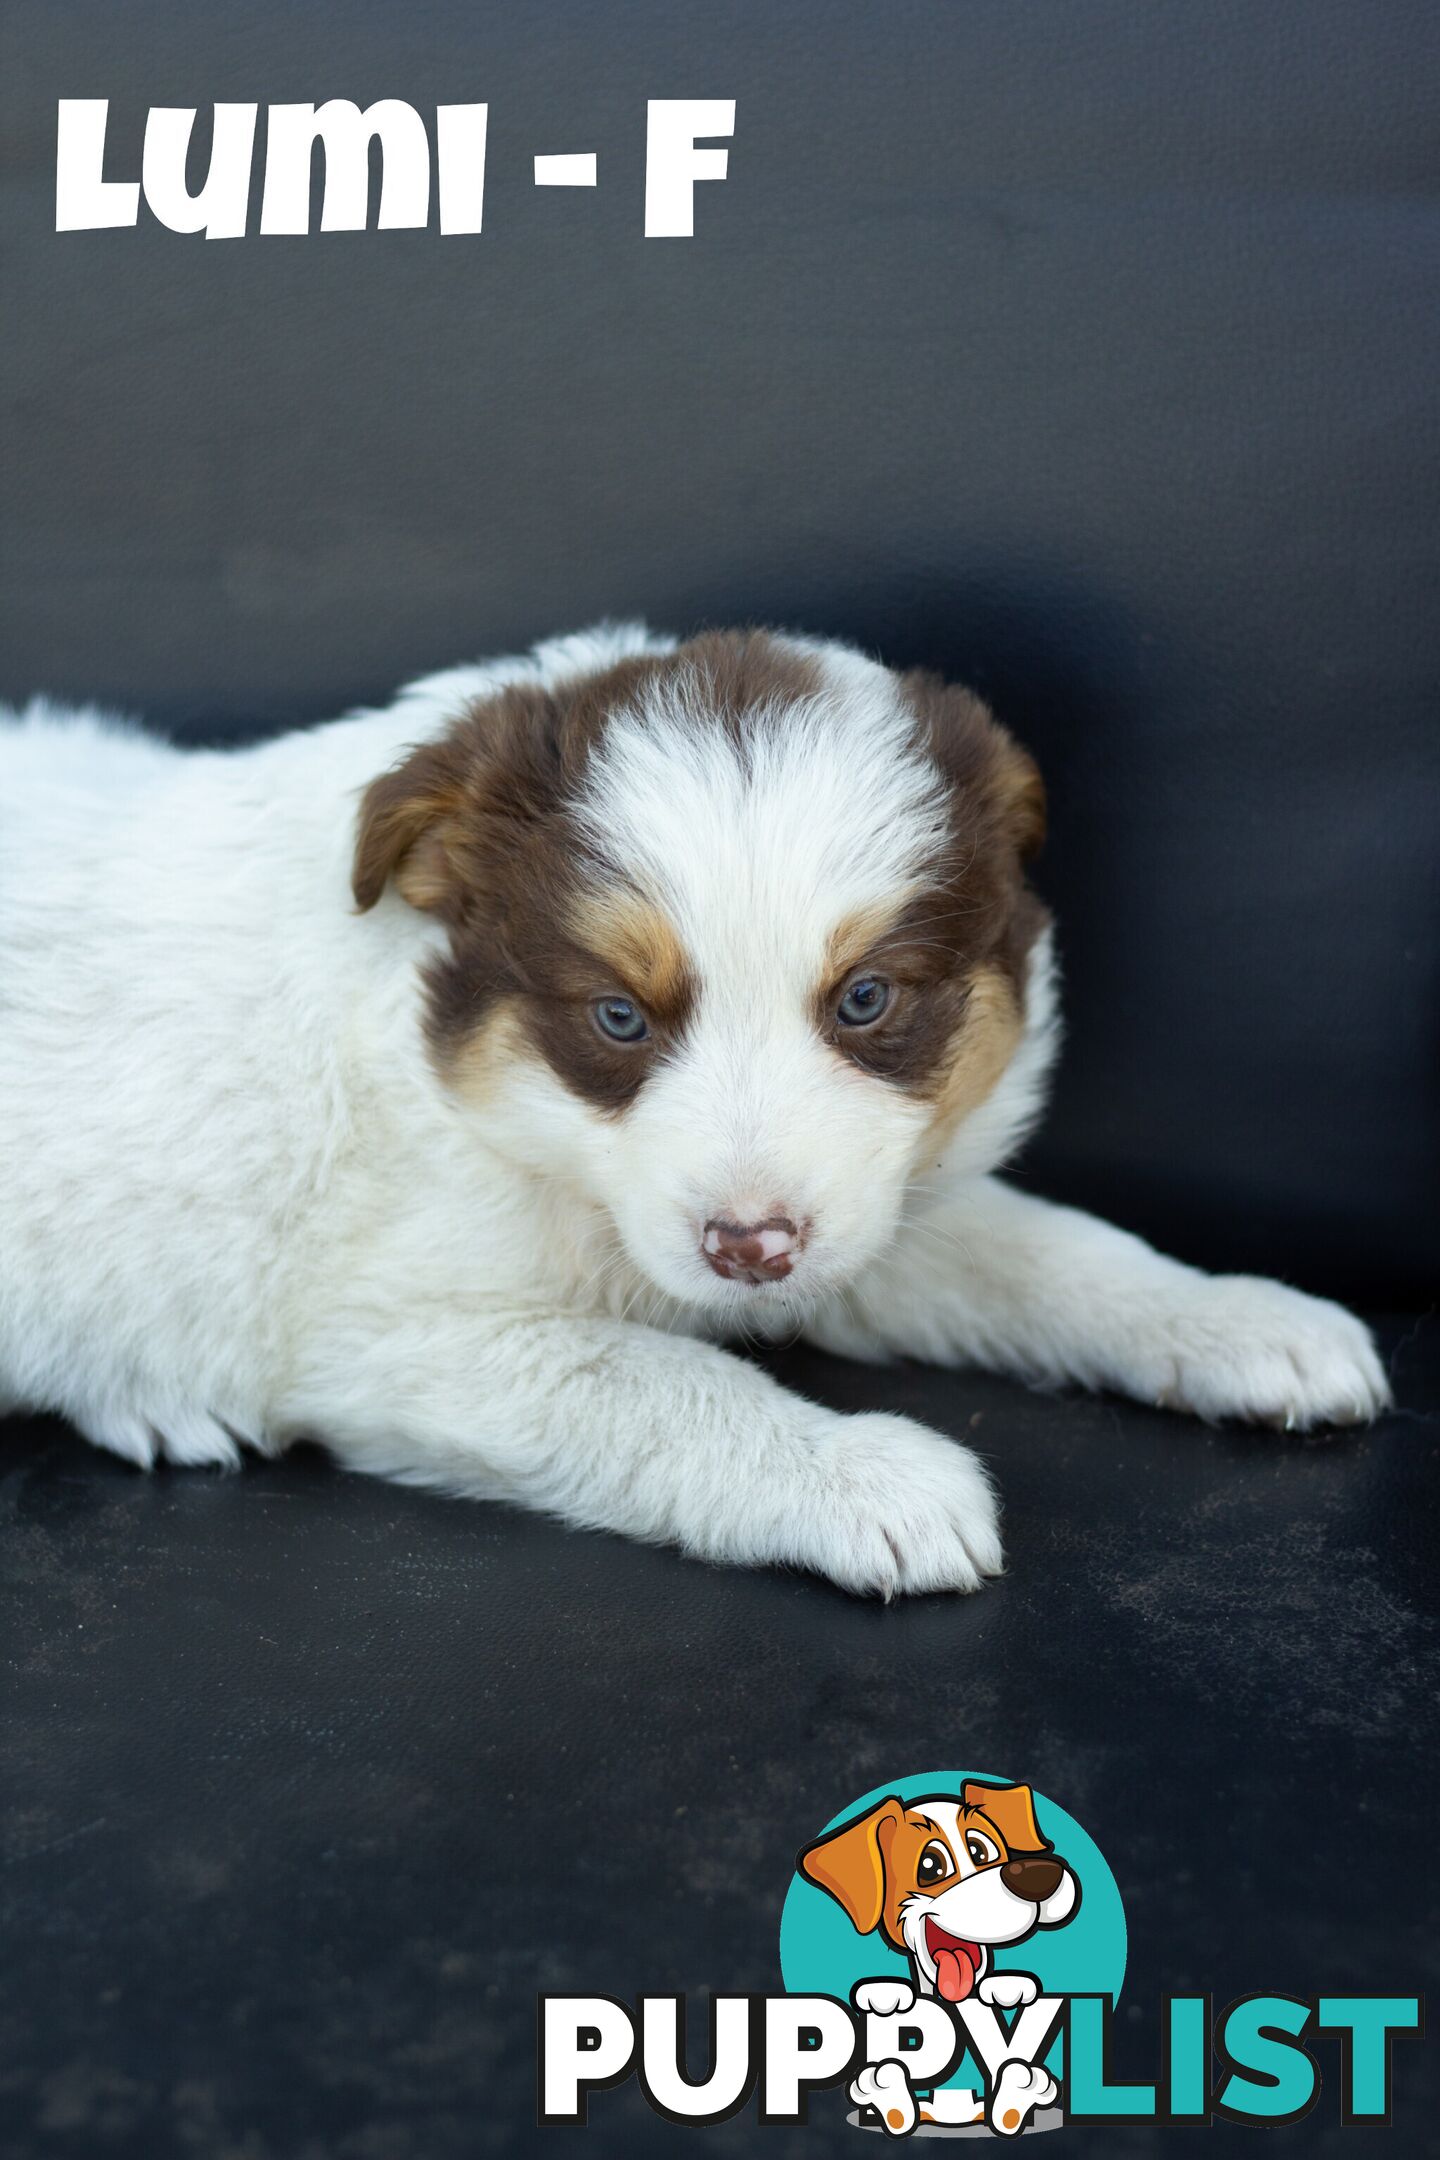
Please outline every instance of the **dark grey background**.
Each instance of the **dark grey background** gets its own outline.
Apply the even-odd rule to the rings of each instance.
[[[1035,1178],[1213,1264],[1264,1267],[1349,1296],[1411,1301],[1440,1279],[1436,1094],[1440,299],[1435,10],[1413,0],[1066,4],[1004,0],[577,5],[12,5],[3,70],[6,481],[0,536],[0,693],[103,696],[204,736],[320,717],[426,669],[622,611],[676,627],[754,618],[838,633],[975,681],[1039,754],[1052,790],[1054,838],[1040,876],[1062,919],[1072,1043]],[[485,232],[186,239],[163,230],[53,233],[54,108],[59,95],[111,97],[111,176],[137,178],[147,106],[343,96],[491,102]],[[642,239],[646,97],[735,96],[729,180],[699,186],[693,241]],[[596,191],[535,190],[534,152],[594,148]]]
[[[1055,834],[1040,869],[1065,931],[1072,1044],[1033,1176],[1206,1260],[1423,1308],[1436,1286],[1436,855],[1440,389],[1435,10],[1420,0],[651,4],[9,4],[0,63],[3,270],[0,693],[103,696],[195,737],[239,736],[384,694],[407,674],[622,611],[676,627],[753,617],[837,632],[977,681],[1042,757]],[[1030,1779],[1093,1831],[1123,1887],[1133,1951],[1116,2052],[1121,2074],[1153,2074],[1161,1990],[1412,1991],[1434,1974],[1437,1701],[1435,1474],[1440,1333],[1413,1312],[1381,1332],[1401,1409],[1370,1432],[1315,1443],[1200,1427],[1116,1402],[1034,1397],[1001,1381],[786,1356],[782,1377],[839,1408],[901,1408],[979,1446],[1006,1494],[1010,1573],[979,1597],[864,1606],[801,1576],[729,1573],[530,1519],[338,1476],[313,1455],[232,1478],[136,1475],[44,1419],[8,1425],[0,1468],[0,2153],[13,2160],[474,2160],[475,2155],[865,2152],[822,2102],[810,2131],[673,2131],[621,2087],[581,2133],[534,2131],[532,2016],[537,1989],[773,1988],[775,1919],[798,1845],[877,1780],[947,1765]],[[145,108],[226,98],[491,101],[486,233],[200,241],[159,231],[53,234],[54,109],[60,95],[112,98],[112,175],[136,178]],[[644,100],[672,94],[738,99],[730,179],[699,188],[694,241],[642,240]],[[1196,2132],[1199,2156],[1420,2152],[1437,2120],[1434,2044],[1400,2041],[1396,2129],[1382,2145],[1340,2125],[1334,2048],[1316,2114],[1287,2130]],[[535,152],[595,149],[597,192],[535,191]],[[1179,2132],[1065,2132],[1067,2154],[1173,2153]]]

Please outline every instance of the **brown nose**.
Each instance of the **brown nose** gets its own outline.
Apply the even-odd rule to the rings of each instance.
[[[700,1247],[709,1266],[724,1279],[758,1284],[778,1280],[790,1274],[802,1242],[796,1224],[790,1218],[776,1215],[762,1222],[741,1225],[723,1218],[712,1218],[705,1224]]]
[[[1041,1904],[1057,1890],[1063,1878],[1063,1864],[1047,1855],[1011,1858],[1003,1864],[1000,1871],[1002,1883],[1016,1895],[1035,1904]]]

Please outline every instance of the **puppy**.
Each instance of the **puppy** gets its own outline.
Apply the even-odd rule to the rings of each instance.
[[[798,1333],[843,1356],[981,1363],[1045,1385],[1074,1380],[1197,1412],[1298,1426],[1371,1418],[1388,1394],[1368,1333],[1341,1310],[1258,1280],[1204,1277],[1104,1224],[996,1181],[1039,1112],[1058,1033],[1048,918],[1024,879],[1045,822],[1036,768],[973,697],[920,672],[900,676],[840,645],[753,632],[674,641],[610,626],[511,659],[430,677],[378,710],[232,753],[184,752],[96,715],[35,706],[0,723],[0,1389],[12,1403],[61,1411],[94,1441],[137,1462],[221,1463],[316,1436],[353,1469],[537,1508],[728,1562],[796,1564],[860,1592],[971,1590],[1002,1565],[995,1498],[972,1452],[900,1416],[842,1416],[797,1397],[717,1342]]]

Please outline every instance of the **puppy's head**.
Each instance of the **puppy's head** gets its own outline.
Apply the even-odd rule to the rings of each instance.
[[[428,1027],[436,1063],[495,1143],[579,1184],[610,1214],[632,1261],[664,1293],[737,1321],[808,1301],[846,1280],[892,1236],[910,1175],[931,1168],[996,1087],[1023,1034],[1027,955],[1045,919],[1023,884],[1022,862],[1041,839],[1044,800],[1034,767],[973,697],[922,674],[899,677],[851,652],[758,633],[711,634],[662,657],[635,658],[548,690],[524,684],[479,702],[367,791],[360,818],[353,887],[363,909],[387,887],[448,926],[448,951],[432,968]]]
[[[959,1796],[934,1795],[908,1802],[892,1797],[808,1847],[800,1856],[800,1872],[837,1900],[861,1934],[878,1931],[892,1946],[910,1955],[925,1986],[950,2001],[962,2001],[988,1969],[991,1947],[1019,1943],[1040,1927],[1063,1925],[1079,1907],[1078,1879],[1040,1832],[1029,1786],[996,1786],[968,1780]]]

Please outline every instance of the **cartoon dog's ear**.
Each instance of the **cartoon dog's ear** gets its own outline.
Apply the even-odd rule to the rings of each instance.
[[[1041,1833],[1035,1814],[1032,1789],[1026,1784],[1001,1787],[967,1780],[962,1791],[965,1805],[981,1809],[999,1831],[1010,1853],[1039,1852],[1052,1850],[1051,1843]]]
[[[881,1826],[903,1820],[903,1802],[890,1795],[865,1815],[817,1840],[799,1855],[799,1872],[834,1898],[844,1909],[858,1933],[867,1935],[879,1926],[884,1906],[885,1884],[884,1860],[880,1838]]]

